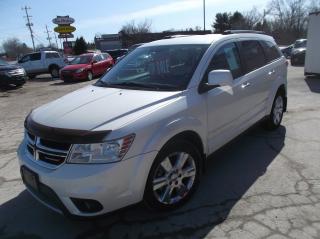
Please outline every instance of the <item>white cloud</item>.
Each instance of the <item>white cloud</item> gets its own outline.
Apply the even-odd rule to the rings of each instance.
[[[132,12],[125,14],[117,14],[107,17],[89,18],[91,19],[83,20],[78,23],[78,29],[82,29],[99,26],[103,26],[103,25],[134,20],[142,19],[171,14],[173,13],[189,11],[198,8],[202,7],[203,1],[199,0],[182,0],[176,1],[171,3],[159,5],[149,8]],[[206,0],[206,5],[209,5],[215,3],[221,2],[223,0]]]

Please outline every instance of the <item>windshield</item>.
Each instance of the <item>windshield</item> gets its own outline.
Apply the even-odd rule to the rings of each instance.
[[[88,64],[90,63],[92,59],[92,55],[82,55],[84,56],[79,56],[73,59],[70,63],[71,65],[82,64]]]
[[[165,45],[163,46],[155,46],[138,48],[131,52],[121,61],[112,68],[102,79],[95,84],[98,86],[142,89],[157,90],[182,90],[186,88],[199,62],[209,45]]]
[[[307,44],[307,40],[299,40],[301,41],[296,41],[294,45],[294,48],[305,48]]]
[[[9,64],[5,61],[1,59],[0,60],[0,65],[7,65]]]

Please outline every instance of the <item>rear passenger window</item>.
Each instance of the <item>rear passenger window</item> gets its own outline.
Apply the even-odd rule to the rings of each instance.
[[[234,79],[240,77],[242,74],[240,59],[236,45],[233,43],[228,43],[220,48],[215,54],[212,59],[207,69],[205,76],[208,77],[209,72],[213,70],[230,70],[234,78]]]
[[[274,61],[275,60],[281,57],[282,55],[275,44],[271,42],[266,41],[262,41],[260,42],[266,55],[268,62]]]
[[[56,58],[60,58],[60,55],[57,53],[46,53],[46,57],[47,59]]]
[[[241,54],[245,63],[246,67],[246,72],[250,72],[263,66],[266,64],[266,61],[264,53],[258,41],[251,40],[253,41],[243,41],[239,43],[241,46]]]

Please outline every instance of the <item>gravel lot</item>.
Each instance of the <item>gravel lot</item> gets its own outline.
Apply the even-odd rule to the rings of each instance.
[[[16,150],[23,136],[23,120],[30,110],[74,90],[92,83],[86,82],[71,84],[64,84],[59,80],[53,81],[48,78],[42,78],[27,83],[23,88],[0,90],[0,238],[134,238],[268,238],[272,239],[291,238],[303,239],[320,238],[320,89],[320,79],[304,79],[302,67],[289,67],[288,90],[288,111],[284,118],[282,127],[274,133],[267,132],[259,127],[254,127],[212,156],[204,176],[198,191],[189,203],[182,208],[171,213],[158,213],[150,212],[140,205],[114,213],[99,219],[87,221],[72,221],[44,207],[29,195],[22,183],[20,177],[16,154]]]

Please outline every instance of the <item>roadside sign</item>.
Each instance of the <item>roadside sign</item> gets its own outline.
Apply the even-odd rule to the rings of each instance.
[[[72,18],[68,16],[58,16],[52,20],[53,23],[59,25],[69,25],[73,23],[74,23],[75,20]]]
[[[74,35],[70,33],[66,34],[60,34],[59,33],[58,38],[66,39],[64,38],[74,38]]]
[[[67,33],[71,33],[75,31],[76,29],[75,27],[67,25],[60,25],[54,28],[54,30],[55,32],[63,34]]]

